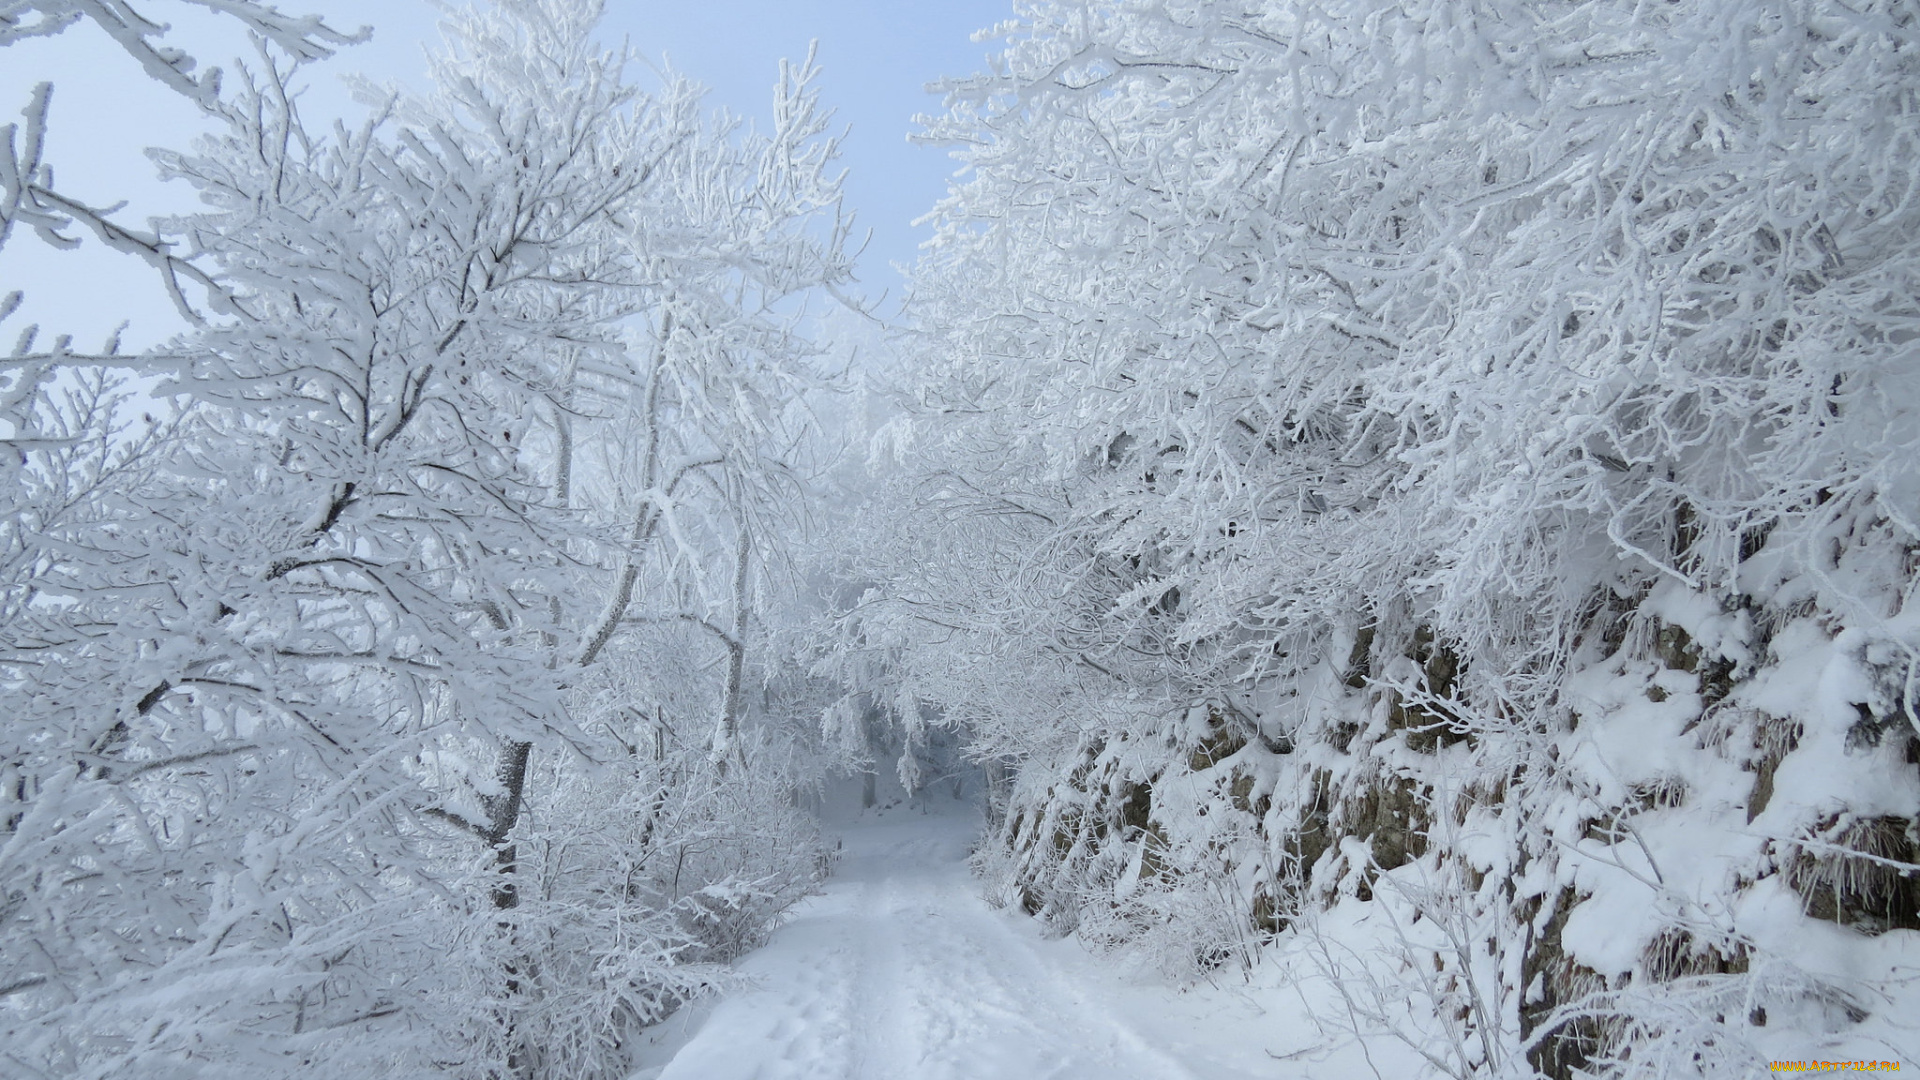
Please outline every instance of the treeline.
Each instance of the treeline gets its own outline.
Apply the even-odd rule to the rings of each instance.
[[[365,119],[329,128],[302,118],[298,89],[313,64],[355,37],[245,0],[211,6],[256,37],[257,59],[218,78],[127,5],[0,4],[0,45],[58,32],[105,33],[208,118],[215,133],[192,149],[155,152],[162,174],[197,189],[206,209],[141,232],[70,196],[45,159],[49,87],[0,141],[0,241],[105,244],[151,262],[194,330],[137,356],[22,327],[0,378],[0,1072],[10,1077],[624,1077],[641,1028],[727,979],[724,963],[756,942],[827,867],[805,800],[819,771],[802,681],[772,678],[768,577],[816,469],[804,397],[831,382],[801,314],[849,275],[834,148],[807,64],[782,70],[770,132],[743,132],[676,77],[643,89],[592,38],[595,2],[510,0],[449,18],[432,92],[417,100],[372,90]]]
[[[1036,3],[1022,4],[989,73],[947,83],[948,109],[925,129],[964,163],[913,279],[908,412],[875,443],[897,477],[870,512],[857,575],[880,584],[847,614],[848,637],[911,734],[936,718],[964,728],[998,779],[981,866],[1005,900],[1088,940],[1140,943],[1188,972],[1278,956],[1326,981],[1329,1021],[1400,1039],[1434,1070],[1455,1076],[1764,1074],[1766,1059],[1910,1051],[1920,840],[1920,576],[1920,87],[1914,7],[1900,2]]]

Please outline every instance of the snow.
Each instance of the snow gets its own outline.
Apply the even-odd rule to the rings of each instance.
[[[982,824],[976,806],[939,794],[915,803],[841,817],[835,829],[843,846],[837,871],[823,893],[803,902],[769,944],[738,965],[753,988],[654,1027],[652,1060],[629,1080],[894,1080],[905,1077],[928,1080],[1228,1080],[1319,1075],[1327,1056],[1319,1051],[1320,1033],[1301,1018],[1301,1004],[1280,986],[1244,985],[1238,975],[1184,990],[1154,975],[1130,971],[1117,954],[1094,953],[1073,939],[1046,940],[1037,921],[987,905],[966,860]]]
[[[1675,1077],[1762,1075],[1768,1058],[1908,1057],[1920,1001],[1920,519],[1918,52],[1876,3],[1693,0],[1528,5],[1025,0],[984,73],[944,82],[945,114],[915,123],[961,165],[897,319],[853,295],[854,241],[814,58],[781,68],[770,132],[706,113],[695,88],[662,70],[628,85],[592,28],[595,0],[500,0],[450,18],[437,89],[366,126],[302,127],[292,60],[341,42],[260,0],[200,0],[290,49],[219,92],[159,35],[77,0],[0,0],[0,44],[95,21],[226,132],[153,159],[204,205],[139,237],[58,194],[40,160],[43,89],[0,155],[0,238],[73,229],[159,266],[215,317],[156,354],[82,356],[26,327],[0,379],[0,905],[0,1072],[40,1077],[503,1076],[551,1080],[765,1077]],[[803,803],[832,769],[927,789],[860,812],[838,791],[827,848]],[[944,785],[979,766],[991,776],[993,829]],[[853,415],[893,414],[862,475]]]

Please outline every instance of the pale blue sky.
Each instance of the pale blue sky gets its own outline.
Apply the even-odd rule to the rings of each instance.
[[[991,44],[971,42],[971,33],[1012,16],[1011,0],[609,0],[607,30],[628,36],[637,49],[654,56],[667,51],[675,67],[713,88],[714,97],[739,113],[770,117],[771,90],[780,56],[802,57],[809,39],[818,39],[823,94],[841,123],[852,125],[846,148],[849,200],[875,235],[862,263],[865,282],[874,293],[895,283],[888,263],[910,261],[920,236],[907,223],[930,209],[955,166],[945,151],[907,143],[913,114],[936,111],[940,100],[922,89],[932,79],[981,71]]]
[[[912,115],[939,109],[939,100],[922,89],[931,80],[980,70],[993,43],[971,41],[971,33],[1012,16],[1012,0],[608,0],[603,32],[611,44],[626,38],[645,57],[669,56],[673,67],[711,88],[710,102],[765,124],[779,58],[803,56],[809,39],[818,39],[823,97],[851,132],[844,145],[848,200],[861,227],[875,234],[861,262],[862,291],[874,298],[886,292],[890,311],[901,290],[891,264],[909,262],[926,230],[908,224],[939,199],[955,166],[944,151],[908,143]],[[129,219],[192,208],[191,193],[157,184],[141,149],[149,144],[180,145],[191,139],[199,124],[193,109],[154,83],[89,25],[55,39],[0,49],[0,117],[13,118],[35,82],[51,78],[56,86],[50,156],[62,185],[99,204],[130,200]],[[0,291],[26,288],[29,305],[4,328],[10,339],[28,320],[41,322],[45,332],[73,332],[84,349],[121,318],[132,317],[129,346],[148,344],[170,335],[179,325],[148,270],[89,243],[80,253],[50,253],[30,234],[17,233],[0,255]],[[355,71],[419,85],[424,47],[437,40],[436,14],[424,0],[279,0],[284,10],[321,12],[340,29],[372,24],[375,39],[315,69],[316,97],[338,100],[333,73]],[[177,26],[177,36],[207,63],[222,63],[245,49],[245,42],[188,6],[165,0],[149,0],[136,8]]]

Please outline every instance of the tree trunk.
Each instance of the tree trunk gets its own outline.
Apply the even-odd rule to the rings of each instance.
[[[751,536],[743,526],[739,534],[733,583],[734,607],[733,631],[728,641],[728,673],[722,714],[714,737],[712,751],[715,761],[724,770],[727,757],[732,756],[744,763],[738,741],[744,707],[744,665],[746,646],[744,638],[749,616],[747,595],[751,550]]]
[[[489,815],[485,840],[495,853],[497,877],[492,896],[495,909],[506,910],[517,906],[518,898],[513,876],[517,870],[517,850],[507,839],[517,822],[522,806],[526,774],[531,748],[531,743],[515,741],[508,744],[498,765],[497,778],[503,789],[500,794],[488,797],[483,804]]]
[[[994,758],[985,763],[986,804],[985,813],[989,830],[997,829],[1004,820],[1009,797],[1012,771],[1008,761],[1003,758]]]
[[[879,728],[883,718],[882,712],[869,696],[868,703],[861,714],[860,729],[862,749],[865,756],[875,762],[862,774],[862,808],[872,808],[877,802],[877,764],[884,748],[879,745]]]

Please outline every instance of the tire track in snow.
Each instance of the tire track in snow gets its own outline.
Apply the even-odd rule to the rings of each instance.
[[[986,1080],[993,1077],[1035,1076],[1076,1080],[1085,1077],[1196,1079],[1179,1061],[1154,1049],[1114,1015],[1087,987],[1077,986],[1035,952],[1031,942],[977,898],[978,887],[958,860],[929,865],[930,872],[907,879],[915,894],[909,919],[925,929],[902,975],[921,1010],[918,1030],[927,1049],[926,1058],[909,1074],[937,1080]]]
[[[1010,917],[988,909],[964,863],[977,818],[905,815],[895,820],[849,827],[839,872],[822,895],[806,901],[766,947],[741,964],[759,986],[721,1003],[699,1032],[657,1076],[665,1080],[1200,1080],[1192,1071],[1129,1028],[1092,987],[1079,985],[1043,956]]]
[[[866,880],[858,887],[862,902],[856,907],[855,922],[859,944],[859,962],[853,974],[857,1045],[848,1077],[882,1076],[906,1051],[895,1034],[904,1026],[898,1001],[883,975],[895,967],[900,949],[898,927],[894,925],[889,884],[883,880]]]

